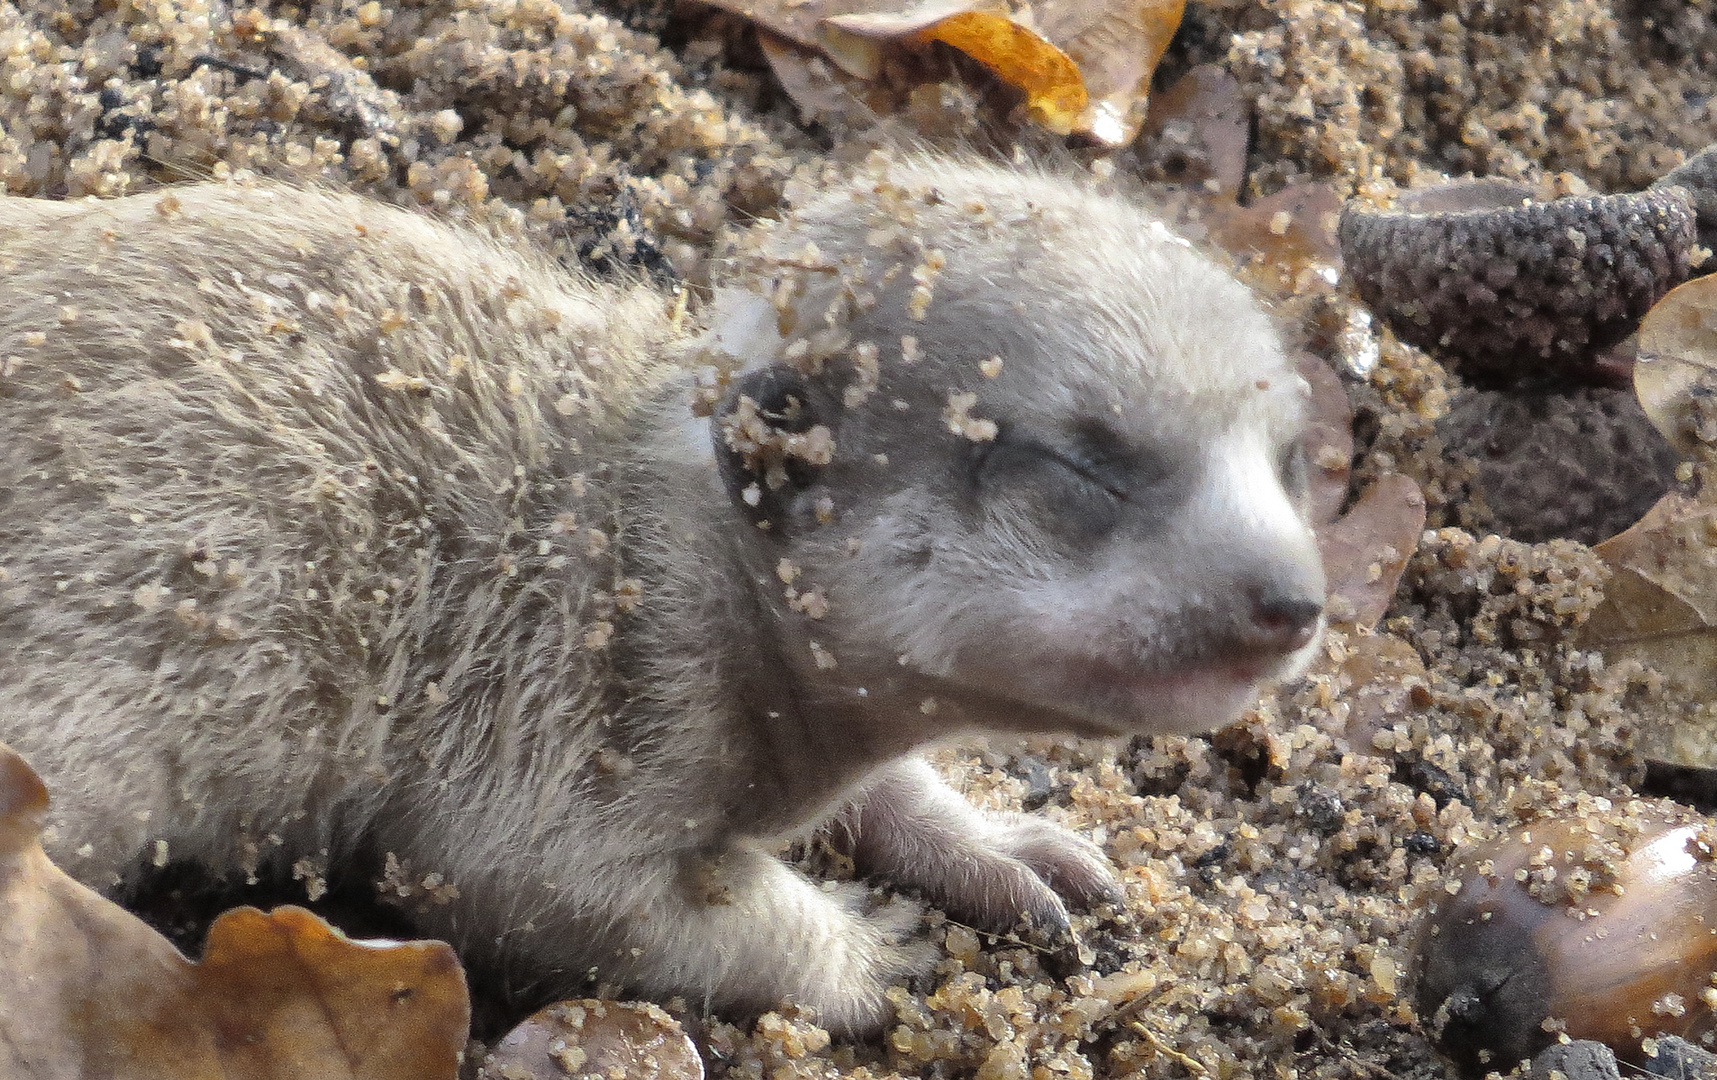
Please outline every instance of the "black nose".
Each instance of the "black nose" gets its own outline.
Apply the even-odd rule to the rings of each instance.
[[[1264,592],[1254,598],[1250,623],[1246,636],[1249,644],[1255,647],[1284,653],[1296,651],[1311,641],[1324,608],[1323,599],[1312,599],[1305,596]]]

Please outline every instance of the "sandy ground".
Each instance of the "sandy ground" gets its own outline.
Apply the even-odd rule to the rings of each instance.
[[[1376,365],[1346,385],[1358,413],[1355,487],[1392,470],[1422,481],[1432,524],[1375,634],[1332,637],[1317,675],[1208,738],[1142,738],[1120,747],[1045,742],[945,756],[943,763],[980,805],[1031,808],[1091,833],[1124,871],[1126,910],[1080,919],[1077,955],[982,936],[950,923],[931,929],[947,955],[928,984],[899,991],[899,1022],[877,1046],[830,1045],[807,1019],[786,1014],[747,1030],[712,1021],[704,1032],[716,1076],[1224,1077],[1438,1077],[1449,1073],[1426,1043],[1408,999],[1410,929],[1415,908],[1445,887],[1445,863],[1463,844],[1584,794],[1609,794],[1639,779],[1633,727],[1661,704],[1651,673],[1574,649],[1569,635],[1599,603],[1604,573],[1590,549],[1566,539],[1530,544],[1486,534],[1488,511],[1468,505],[1471,474],[1435,426],[1464,390],[1438,363],[1384,335]],[[861,152],[863,132],[803,128],[730,19],[670,23],[671,4],[533,0],[232,6],[201,0],[36,0],[0,4],[0,181],[10,193],[51,197],[122,194],[189,177],[255,172],[323,180],[515,232],[601,267],[621,266],[699,287],[732,231],[776,211],[794,171]],[[1548,181],[1569,190],[1634,190],[1717,135],[1707,89],[1717,41],[1707,5],[1654,0],[1565,0],[1527,5],[1468,0],[1226,0],[1192,5],[1159,75],[1165,85],[1194,64],[1214,63],[1237,77],[1255,120],[1245,186],[1256,197],[1298,180],[1328,180],[1340,195],[1414,185],[1466,171]],[[950,85],[934,97],[937,142],[995,141],[998,111],[981,92]],[[1301,298],[1306,309],[1347,303],[1325,283]],[[1076,147],[1062,158],[1089,167],[1104,155]],[[1052,140],[1026,132],[1021,153],[1044,151]]]

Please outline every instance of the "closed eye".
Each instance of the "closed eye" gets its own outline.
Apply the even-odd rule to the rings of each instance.
[[[1129,501],[1127,491],[1106,477],[1095,465],[1070,454],[1039,446],[1035,448],[1047,457],[1093,486],[1100,488],[1114,499],[1123,502]]]
[[[1059,450],[1033,440],[1011,437],[1005,430],[993,441],[976,445],[972,465],[974,483],[982,484],[986,479],[997,479],[1009,472],[1040,469],[1047,465],[1069,474],[1083,486],[1094,489],[1119,502],[1129,501],[1128,491],[1101,467],[1069,451]]]

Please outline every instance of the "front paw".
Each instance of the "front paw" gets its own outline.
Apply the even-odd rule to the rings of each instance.
[[[1123,891],[1107,857],[1096,845],[1066,828],[1030,814],[999,813],[990,815],[992,830],[988,842],[999,854],[1022,863],[1054,893],[1086,909],[1101,904],[1119,904],[1123,898]]]
[[[1065,828],[1040,818],[1012,813],[987,815],[983,833],[969,838],[963,852],[955,853],[941,882],[918,882],[951,915],[981,929],[1004,931],[1021,922],[1055,936],[1069,928],[1068,901],[1082,907],[1121,900],[1120,884],[1100,849]]]
[[[949,788],[920,760],[907,758],[869,785],[864,798],[836,823],[835,840],[844,840],[859,869],[918,891],[957,920],[988,930],[1007,930],[1022,920],[1054,934],[1066,928],[1070,919],[1063,898],[1084,905],[1120,899],[1119,884],[1101,850],[1066,829],[1036,816],[1012,813],[982,814]]]

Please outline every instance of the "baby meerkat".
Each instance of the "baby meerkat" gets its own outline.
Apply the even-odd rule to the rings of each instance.
[[[706,330],[681,330],[659,291],[594,284],[487,236],[347,195],[264,184],[190,185],[103,203],[0,199],[0,735],[33,761],[54,794],[50,851],[80,879],[119,890],[153,853],[233,872],[382,851],[452,887],[417,913],[421,927],[541,995],[572,992],[592,979],[741,1013],[797,1001],[838,1032],[866,1033],[893,1016],[884,990],[930,964],[908,901],[868,908],[859,885],[816,885],[775,857],[783,842],[827,824],[859,866],[984,927],[1065,924],[1066,906],[1115,897],[1118,882],[1095,846],[1039,818],[976,812],[912,751],[977,729],[1118,735],[1208,728],[1231,720],[1267,682],[1301,666],[1322,627],[1323,578],[1307,514],[1300,446],[1304,389],[1249,292],[1140,209],[1057,178],[916,158],[831,187],[748,244]]]

